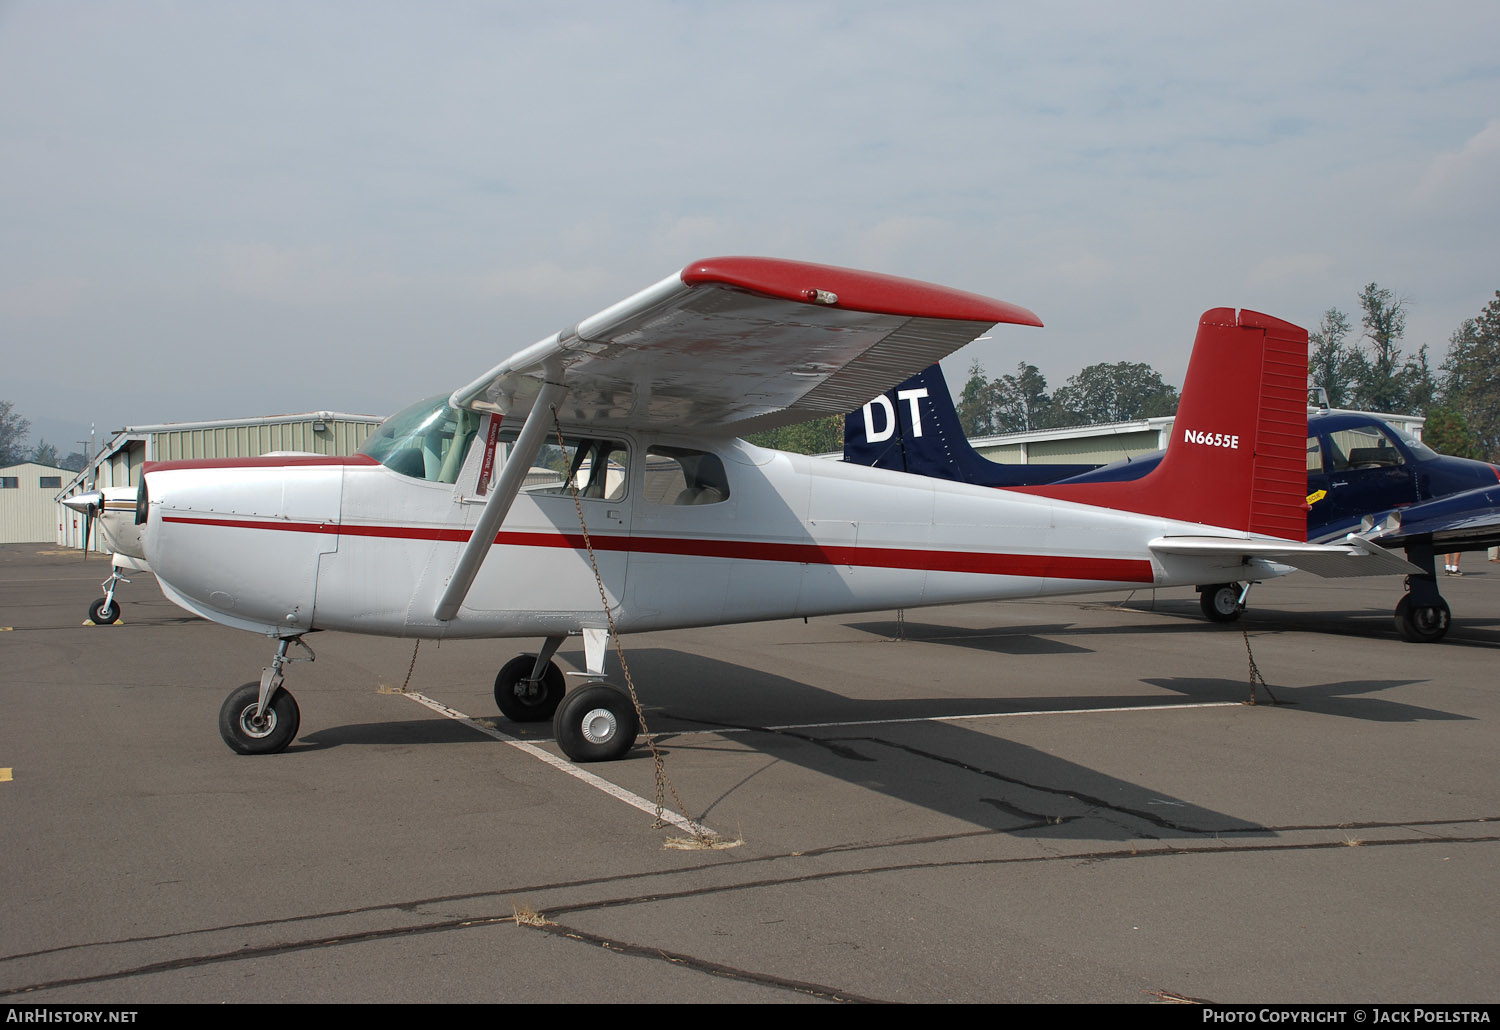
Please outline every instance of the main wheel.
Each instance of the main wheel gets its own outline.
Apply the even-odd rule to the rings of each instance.
[[[89,610],[89,619],[97,625],[108,625],[117,622],[120,617],[120,607],[108,597],[101,597],[92,604]]]
[[[1239,602],[1241,587],[1236,582],[1202,587],[1200,594],[1200,606],[1205,617],[1214,622],[1225,623],[1239,620],[1241,613]]]
[[[543,721],[553,716],[566,691],[564,676],[555,663],[549,661],[540,680],[529,679],[536,662],[536,654],[523,654],[506,663],[500,670],[495,680],[494,695],[497,706],[506,717],[515,722],[530,722]]]
[[[1395,608],[1395,623],[1403,638],[1410,642],[1438,642],[1447,634],[1451,620],[1451,612],[1446,602],[1441,600],[1434,606],[1418,606],[1411,603],[1410,595],[1405,595]]]
[[[639,721],[630,698],[617,688],[605,683],[592,683],[581,687],[566,695],[556,712],[554,725],[557,741],[568,758],[580,763],[613,760],[623,757],[632,747],[639,731]]]
[[[219,715],[219,730],[224,741],[235,752],[246,755],[278,753],[286,749],[295,737],[300,724],[300,710],[293,696],[287,690],[278,688],[258,720],[255,715],[260,686],[258,682],[252,682],[235,689],[222,705]]]

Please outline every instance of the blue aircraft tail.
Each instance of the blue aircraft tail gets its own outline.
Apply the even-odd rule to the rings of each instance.
[[[843,461],[981,486],[1000,487],[1045,484],[1094,470],[1096,465],[1036,465],[996,463],[982,457],[972,448],[963,432],[946,382],[939,366],[935,364],[846,416]]]

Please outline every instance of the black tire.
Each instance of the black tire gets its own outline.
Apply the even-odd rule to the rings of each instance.
[[[566,690],[564,675],[555,663],[549,661],[541,679],[536,681],[526,679],[534,668],[537,655],[523,654],[506,663],[497,674],[494,687],[495,701],[502,714],[512,721],[520,723],[543,721],[552,717],[563,699]]]
[[[120,609],[118,605],[106,597],[101,597],[92,604],[89,610],[89,619],[97,625],[108,625],[116,623],[120,617]]]
[[[580,687],[567,695],[558,708],[554,720],[554,727],[558,744],[569,759],[581,763],[615,760],[625,756],[633,746],[639,731],[639,721],[630,698],[620,690],[608,684],[596,682]]]
[[[1411,604],[1410,594],[1401,599],[1395,610],[1396,627],[1406,641],[1421,643],[1434,643],[1440,641],[1447,634],[1451,621],[1451,612],[1446,602],[1440,600],[1437,606],[1419,606]]]
[[[219,730],[224,741],[234,752],[245,755],[272,754],[285,750],[296,736],[300,723],[300,709],[292,695],[280,687],[270,700],[261,722],[257,724],[252,717],[258,700],[260,684],[253,681],[235,689],[222,705],[219,715]]]
[[[1227,583],[1202,587],[1200,593],[1200,607],[1205,617],[1211,621],[1219,623],[1234,622],[1240,618],[1242,611],[1239,602],[1241,587],[1236,583]]]

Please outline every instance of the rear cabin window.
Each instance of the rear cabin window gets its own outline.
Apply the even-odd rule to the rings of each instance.
[[[727,500],[731,491],[721,460],[714,454],[685,448],[653,446],[647,452],[644,480],[644,493],[646,502],[660,505],[683,506],[713,504]]]

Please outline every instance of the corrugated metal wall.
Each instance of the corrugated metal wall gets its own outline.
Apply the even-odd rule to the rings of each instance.
[[[5,481],[14,480],[16,486],[0,488],[0,543],[50,542],[56,539],[59,527],[59,512],[66,511],[52,499],[60,492],[60,486],[72,477],[74,473],[30,462],[0,469],[0,475]],[[57,481],[56,485],[41,486],[43,478]]]
[[[203,458],[251,457],[279,451],[297,451],[333,455],[346,455],[354,452],[375,427],[376,423],[345,420],[323,420],[324,430],[314,430],[312,419],[292,422],[172,430],[153,433],[151,439],[152,460],[161,461]]]

